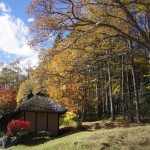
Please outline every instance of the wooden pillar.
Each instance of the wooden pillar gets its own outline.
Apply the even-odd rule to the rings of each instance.
[[[35,112],[35,132],[37,129],[37,112]]]
[[[59,113],[58,116],[58,133],[57,133],[59,136]]]
[[[47,115],[47,130],[48,128],[48,124],[49,126],[48,121],[48,112]]]

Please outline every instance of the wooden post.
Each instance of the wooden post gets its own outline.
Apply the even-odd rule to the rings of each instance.
[[[37,111],[35,114],[35,132],[37,129]]]
[[[48,112],[47,114],[47,130],[48,128]]]
[[[59,134],[59,113],[58,116],[58,130],[57,134]]]

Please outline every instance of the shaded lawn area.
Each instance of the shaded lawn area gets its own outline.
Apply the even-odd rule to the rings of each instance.
[[[89,131],[93,131],[103,129],[112,129],[118,127],[128,128],[133,127],[143,126],[150,125],[150,122],[142,123],[141,124],[129,122],[124,120],[117,120],[113,121],[109,120],[105,121],[107,120],[103,120],[101,121],[87,122],[83,122],[83,127]]]
[[[62,128],[60,133],[62,134],[58,137],[50,139],[35,138],[28,142],[17,146],[10,147],[9,150],[22,150],[20,149],[27,150],[29,149],[34,150],[95,150],[112,149],[112,150],[116,149],[133,150],[131,149],[142,150],[149,150],[150,148],[150,125],[149,123],[145,124],[141,124],[131,123],[124,121],[97,121],[95,122],[85,122],[84,121],[82,130],[76,130],[75,128],[71,127]]]

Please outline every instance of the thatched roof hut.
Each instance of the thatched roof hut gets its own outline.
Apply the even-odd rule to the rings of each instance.
[[[64,114],[67,110],[67,109],[58,103],[50,99],[48,96],[41,93],[34,95],[31,92],[23,101],[14,112],[9,113],[4,115],[0,120],[0,129],[4,131],[4,128],[6,131],[6,127],[9,122],[13,119],[14,119],[18,118],[19,120],[30,121],[31,123],[31,130],[36,131],[46,130],[50,130],[54,136],[58,134],[59,124],[59,116],[60,114]]]

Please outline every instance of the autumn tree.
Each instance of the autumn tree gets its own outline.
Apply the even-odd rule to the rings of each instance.
[[[25,97],[27,97],[28,94],[32,92],[34,94],[38,93],[37,92],[36,89],[38,85],[37,84],[35,80],[25,80],[20,86],[17,96],[17,105],[19,105]]]
[[[13,111],[16,107],[16,100],[17,92],[11,89],[4,87],[2,88],[0,88],[0,114],[2,115],[8,112],[9,112]]]
[[[78,26],[90,26],[89,30],[85,31],[84,30],[80,31],[81,35],[79,36],[83,36],[89,33],[93,32],[93,30],[97,28],[101,28],[110,29],[108,33],[107,31],[100,33],[108,37],[116,36],[118,37],[122,37],[136,43],[141,47],[146,49],[150,52],[149,26],[149,10],[150,4],[147,0],[142,1],[132,0],[103,0],[99,1],[95,0],[90,1],[84,0],[63,0],[65,1],[58,0],[52,1],[54,0],[33,0],[30,5],[28,11],[36,20],[32,23],[31,33],[32,32],[35,38],[31,41],[31,45],[36,46],[41,43],[41,44],[50,39],[50,37],[56,34],[60,31],[64,32],[67,31],[78,31]],[[80,40],[78,36],[76,40]]]

